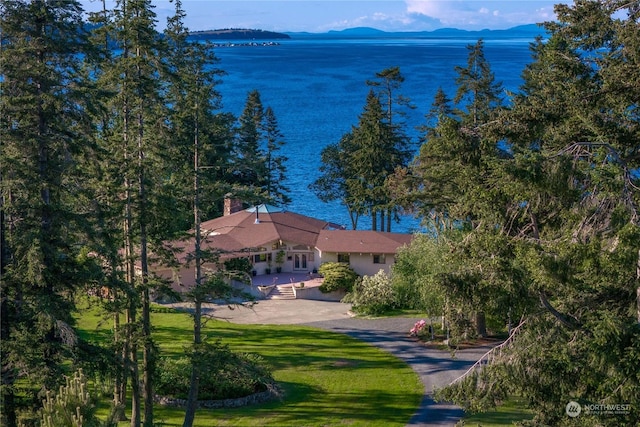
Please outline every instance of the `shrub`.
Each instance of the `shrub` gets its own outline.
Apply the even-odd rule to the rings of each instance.
[[[349,292],[352,290],[355,283],[359,277],[358,274],[345,263],[330,262],[320,265],[319,272],[324,278],[323,283],[319,288],[321,292],[326,293],[334,291],[342,290]]]
[[[243,397],[255,393],[267,390],[267,385],[274,382],[271,373],[262,360],[258,355],[233,353],[227,346],[218,341],[212,344],[206,343],[191,352],[191,357],[183,357],[176,359],[160,358],[156,375],[156,390],[159,395],[175,398],[184,399],[188,397],[191,369],[191,359],[197,363],[202,373],[199,385],[199,400],[218,400]]]
[[[98,419],[95,414],[96,409],[94,403],[94,398],[90,396],[86,378],[81,370],[78,370],[72,378],[66,377],[66,385],[59,388],[58,393],[47,390],[43,405],[39,413],[41,420],[40,425],[44,427],[80,427],[101,426],[102,424]]]
[[[396,303],[396,297],[392,283],[388,275],[382,270],[381,270],[373,276],[364,276],[361,282],[354,287],[351,298],[353,304],[352,309],[360,314],[375,315],[381,314],[395,307]]]
[[[253,267],[249,259],[245,257],[239,258],[233,258],[229,259],[224,262],[225,270],[233,272],[250,273]]]

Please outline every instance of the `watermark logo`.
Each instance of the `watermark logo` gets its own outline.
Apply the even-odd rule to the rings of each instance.
[[[586,415],[613,416],[611,415],[628,415],[631,410],[631,404],[589,404],[581,405],[577,402],[573,401],[569,401],[565,407],[565,411],[568,416],[572,418],[578,417],[582,412]]]
[[[574,418],[580,415],[582,409],[580,404],[574,401],[569,401],[566,406],[565,409],[566,414],[570,417]]]

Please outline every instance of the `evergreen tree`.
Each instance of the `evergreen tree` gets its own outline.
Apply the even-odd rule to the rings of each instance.
[[[284,184],[286,176],[286,166],[287,156],[277,155],[284,145],[283,136],[279,129],[276,117],[271,107],[266,108],[264,118],[264,135],[266,144],[266,148],[265,152],[266,156],[266,192],[269,198],[278,205],[286,205],[292,200],[287,196],[288,189]]]
[[[380,72],[376,73],[376,80],[367,80],[366,85],[376,88],[376,92],[384,109],[387,122],[391,125],[395,125],[398,132],[403,124],[393,119],[397,116],[403,118],[406,114],[403,110],[398,111],[395,107],[403,107],[411,109],[416,107],[411,104],[411,100],[405,96],[394,93],[401,88],[401,86],[405,79],[401,72],[399,67],[396,66],[385,69]]]
[[[149,269],[149,256],[151,247],[159,247],[166,234],[169,219],[166,194],[166,179],[172,164],[166,157],[165,104],[162,94],[163,65],[160,58],[163,47],[159,36],[155,29],[155,14],[149,0],[123,0],[116,3],[115,9],[103,17],[107,21],[101,31],[106,32],[105,40],[111,44],[112,51],[98,76],[100,85],[112,94],[106,101],[107,112],[102,120],[100,143],[104,151],[105,170],[111,179],[105,185],[114,207],[121,206],[120,219],[124,230],[122,243],[127,302],[124,345],[128,358],[125,362],[131,382],[132,402],[131,426],[141,425],[141,400],[144,395],[144,425],[153,425],[153,393],[152,380],[154,353],[150,326],[150,289],[152,278]],[[142,348],[143,391],[139,389],[138,346],[141,342]],[[141,308],[141,320],[136,318]],[[135,337],[141,337],[140,343]]]
[[[349,193],[347,185],[347,180],[352,174],[350,167],[351,165],[348,160],[350,154],[353,150],[353,133],[346,133],[337,144],[328,144],[321,152],[321,165],[319,169],[321,174],[313,183],[309,185],[309,189],[314,192],[319,199],[325,203],[339,200],[348,210],[353,230],[356,230],[359,218],[365,211],[365,207]]]
[[[171,117],[172,148],[180,159],[190,159],[183,165],[179,165],[173,172],[173,180],[180,194],[188,194],[193,218],[192,225],[193,233],[185,237],[194,243],[193,253],[184,254],[185,258],[193,262],[195,273],[195,284],[187,296],[194,301],[193,326],[193,344],[190,350],[192,365],[189,393],[183,426],[193,426],[197,407],[200,379],[204,372],[200,358],[203,350],[202,323],[202,303],[212,296],[213,289],[220,286],[220,280],[210,280],[204,272],[203,263],[217,262],[218,254],[203,250],[203,244],[210,234],[201,229],[201,217],[204,205],[220,200],[231,188],[230,176],[226,174],[230,161],[229,144],[224,141],[229,135],[227,115],[214,113],[221,105],[220,95],[216,90],[217,78],[222,72],[212,66],[217,62],[211,45],[188,41],[188,31],[183,23],[184,15],[180,1],[176,1],[176,13],[169,21],[165,32],[169,48],[167,61],[170,72],[169,101],[172,106]]]
[[[287,158],[276,153],[284,146],[283,136],[278,127],[277,119],[271,107],[264,109],[259,92],[253,89],[248,95],[244,110],[238,120],[239,124],[237,131],[235,159],[236,164],[233,171],[237,184],[252,188],[251,194],[247,194],[247,201],[254,203],[261,203],[266,202],[278,204],[286,204],[291,201],[287,194],[288,189],[284,184],[286,169],[285,163]]]
[[[103,261],[104,279],[101,283],[101,294],[108,293],[109,298],[103,307],[113,316],[113,363],[110,368],[113,375],[114,389],[111,419],[122,421],[127,419],[125,414],[128,374],[129,344],[133,326],[123,319],[122,313],[128,312],[130,297],[133,293],[125,277],[125,261],[122,255],[124,241],[122,237],[124,204],[127,202],[122,198],[122,165],[119,157],[115,158],[115,152],[109,144],[117,144],[118,128],[114,122],[114,103],[117,87],[109,82],[110,74],[116,59],[111,48],[114,40],[114,29],[112,25],[114,12],[106,8],[103,1],[103,10],[89,14],[89,20],[93,25],[90,37],[92,43],[98,54],[87,57],[87,64],[91,77],[101,89],[94,92],[95,109],[92,115],[95,126],[95,137],[100,147],[93,160],[85,162],[85,167],[89,172],[87,183],[92,192],[92,197],[89,203],[93,208],[95,217],[93,222],[94,236],[90,245]]]
[[[366,84],[372,87],[377,95],[384,112],[385,120],[393,130],[396,140],[397,148],[404,150],[408,148],[409,144],[409,140],[404,129],[404,121],[402,120],[406,115],[406,109],[411,109],[415,108],[410,99],[404,95],[395,93],[400,89],[405,79],[398,66],[385,69],[380,72],[376,73],[376,80],[367,80]],[[393,188],[393,183],[392,180],[385,182],[387,196],[389,200],[387,208],[379,211],[380,215],[380,229],[385,230],[385,214],[387,231],[391,231],[391,224],[393,215],[397,215],[399,208],[396,192]],[[403,169],[406,162],[403,162],[398,168]]]
[[[493,73],[483,54],[483,43],[480,39],[475,45],[468,46],[469,53],[466,67],[456,67],[458,88],[454,100],[461,108],[450,109],[448,100],[442,91],[438,91],[429,117],[435,126],[425,126],[424,142],[413,165],[413,176],[418,177],[419,185],[415,187],[416,193],[414,197],[423,216],[435,232],[441,232],[452,228],[453,224],[464,225],[470,232],[479,227],[490,231],[493,224],[503,222],[499,207],[508,202],[505,195],[498,191],[493,191],[495,185],[493,176],[499,174],[499,161],[504,155],[504,150],[490,131],[490,126],[497,116],[501,102],[499,95],[500,85],[495,82]],[[477,334],[486,335],[486,329],[483,308],[490,299],[498,300],[497,289],[473,271],[451,273],[447,279],[453,291],[455,287],[475,290],[473,299],[464,298],[454,301],[476,312],[475,325]],[[478,248],[469,251],[469,257],[499,250],[495,248],[483,250]]]
[[[323,200],[329,201],[340,199],[348,208],[354,229],[360,215],[367,213],[372,216],[372,229],[376,230],[378,226],[377,215],[381,213],[380,230],[385,231],[384,215],[395,208],[386,184],[387,178],[394,174],[397,168],[406,165],[410,155],[406,147],[406,139],[389,124],[383,111],[377,95],[371,90],[368,95],[364,111],[360,116],[358,125],[353,127],[351,132],[343,136],[339,144],[326,147],[322,153],[323,166],[321,166],[322,176],[309,187]],[[386,222],[386,231],[390,231],[390,222]]]
[[[466,67],[456,66],[455,70],[458,75],[456,79],[457,89],[456,94],[453,100],[456,104],[466,103],[463,111],[459,111],[458,115],[470,126],[477,128],[488,123],[491,119],[492,112],[502,103],[500,96],[501,84],[496,82],[494,74],[491,70],[490,65],[484,55],[484,43],[481,38],[476,44],[467,46],[468,56]]]
[[[551,38],[533,45],[534,62],[525,70],[522,92],[515,97],[512,110],[504,111],[495,132],[505,141],[513,155],[502,157],[488,175],[493,185],[483,190],[487,194],[498,192],[504,195],[499,214],[486,217],[491,229],[477,227],[464,244],[467,251],[475,250],[468,259],[482,266],[481,279],[488,280],[487,267],[510,264],[524,271],[519,302],[528,307],[521,322],[487,367],[475,369],[439,395],[472,409],[482,409],[495,404],[508,395],[521,395],[536,412],[535,422],[553,425],[635,425],[640,421],[637,411],[606,417],[585,413],[572,420],[565,413],[566,402],[633,404],[639,392],[638,299],[640,225],[638,221],[639,183],[633,171],[640,167],[638,148],[640,129],[636,113],[639,88],[628,83],[638,75],[639,32],[637,3],[581,1],[572,6],[557,5],[558,23],[545,24]],[[511,255],[486,249],[510,247]],[[502,284],[505,293],[514,293]],[[498,237],[502,244],[491,243]]]
[[[472,228],[478,224],[476,220],[481,215],[495,214],[494,209],[498,195],[485,191],[493,184],[487,178],[496,165],[495,160],[504,157],[506,151],[492,134],[490,125],[497,119],[501,101],[499,94],[501,86],[495,82],[490,67],[483,55],[483,44],[481,40],[474,45],[468,46],[469,56],[466,67],[456,67],[458,88],[454,102],[463,103],[462,108],[453,109],[443,91],[439,89],[427,119],[433,123],[422,128],[425,133],[420,151],[413,164],[413,176],[419,177],[421,184],[415,196],[423,218],[436,217],[441,224],[453,221],[465,221]]]
[[[353,175],[346,179],[349,193],[363,204],[372,217],[372,230],[377,230],[377,213],[386,211],[387,195],[384,188],[384,180],[396,165],[393,158],[393,130],[386,120],[378,98],[372,90],[367,97],[367,101],[363,112],[360,116],[358,126],[352,129],[353,141],[353,150],[350,154],[349,159]],[[384,221],[380,227],[384,232]]]
[[[0,25],[2,29],[0,107],[0,237],[2,245],[0,262],[2,393],[2,425],[16,426],[21,403],[17,396],[27,396],[27,400],[34,399],[39,387],[57,388],[63,377],[65,358],[69,356],[78,340],[73,329],[74,294],[87,280],[79,259],[87,228],[81,199],[83,191],[83,175],[78,164],[92,150],[91,129],[87,114],[90,105],[86,82],[83,77],[81,58],[89,53],[87,38],[82,25],[82,10],[78,2],[13,1],[0,4]]]
[[[239,184],[252,186],[258,194],[262,188],[267,176],[264,151],[261,148],[262,133],[263,129],[264,109],[261,101],[260,94],[257,90],[252,90],[248,95],[244,109],[238,120],[239,124],[237,131],[236,150],[236,164],[234,170],[234,174]],[[255,203],[266,195],[264,193],[257,195],[257,200],[247,200],[252,203]]]

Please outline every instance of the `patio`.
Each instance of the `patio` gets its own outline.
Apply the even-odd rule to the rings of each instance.
[[[252,277],[252,285],[257,286],[266,286],[279,285],[296,284],[301,282],[305,282],[305,287],[316,287],[322,284],[323,279],[319,274],[290,272],[283,272],[271,274],[259,275]]]

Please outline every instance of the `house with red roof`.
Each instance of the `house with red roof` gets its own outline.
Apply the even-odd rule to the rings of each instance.
[[[296,213],[281,208],[263,204],[246,209],[237,201],[226,199],[224,216],[206,221],[201,224],[202,248],[219,252],[222,260],[226,259],[244,257],[251,261],[255,275],[298,273],[314,273],[325,262],[347,262],[359,275],[373,275],[381,269],[388,272],[395,259],[398,248],[409,243],[412,238],[411,234],[356,230],[348,230],[337,224]],[[176,274],[175,270],[159,268],[155,271],[165,277],[173,277],[175,282],[187,287],[194,284],[194,267],[184,267]],[[176,260],[179,265],[184,265],[187,258],[193,253],[194,238],[183,241],[174,242],[170,245],[176,249]]]

